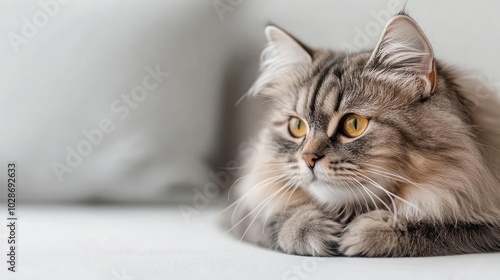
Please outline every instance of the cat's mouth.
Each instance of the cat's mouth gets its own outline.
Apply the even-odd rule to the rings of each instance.
[[[311,177],[312,176],[310,180],[312,182],[319,180],[318,179],[315,173],[314,172],[313,170]]]
[[[333,180],[335,179],[326,174],[324,174],[320,172],[314,172],[316,173],[312,173],[309,180],[310,180],[310,183],[331,184]]]
[[[302,170],[303,177],[307,183],[311,184],[312,183],[328,184],[331,183],[332,179],[327,170],[324,168],[327,168],[320,165],[318,165],[313,169],[307,168],[301,168]]]

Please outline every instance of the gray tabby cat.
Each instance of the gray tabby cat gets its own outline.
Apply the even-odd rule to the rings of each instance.
[[[257,160],[233,192],[236,196],[232,230],[244,239],[291,254],[322,256],[342,255],[349,256],[429,256],[492,251],[500,251],[500,187],[498,158],[500,147],[498,124],[498,108],[479,107],[472,103],[470,93],[458,84],[462,81],[457,74],[434,58],[431,46],[416,22],[405,14],[398,14],[390,20],[373,52],[349,53],[310,49],[277,27],[269,26],[265,31],[269,44],[263,53],[261,74],[248,94],[267,98],[271,101],[270,114],[258,151]]]

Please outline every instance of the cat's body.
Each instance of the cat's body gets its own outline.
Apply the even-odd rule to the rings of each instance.
[[[267,27],[266,32],[270,45],[264,53],[262,73],[249,93],[266,97],[272,101],[270,117],[258,150],[257,159],[247,175],[235,188],[235,205],[232,228],[239,237],[292,254],[325,256],[332,255],[361,256],[427,256],[500,250],[500,189],[498,164],[494,160],[500,147],[497,128],[488,126],[500,120],[494,110],[473,106],[457,75],[435,60],[429,43],[415,22],[406,15],[398,15],[389,22],[374,52],[350,54],[309,49],[276,27]]]

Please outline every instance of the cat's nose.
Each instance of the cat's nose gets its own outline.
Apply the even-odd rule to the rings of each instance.
[[[315,153],[304,153],[303,155],[303,159],[304,159],[307,165],[311,170],[314,168],[315,164],[315,162],[322,158],[324,156],[322,155],[318,155]]]

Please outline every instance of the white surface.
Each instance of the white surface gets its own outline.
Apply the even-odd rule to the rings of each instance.
[[[193,216],[188,224],[176,207],[137,207],[21,206],[18,211],[19,221],[19,271],[14,274],[7,271],[4,261],[0,266],[0,280],[30,280],[34,279],[61,280],[108,280],[192,279],[356,279],[497,279],[500,274],[500,253],[426,258],[373,259],[355,258],[313,258],[287,255],[240,242],[227,235],[217,224],[217,209],[209,209]],[[1,255],[5,257],[5,226],[0,228]],[[0,205],[0,209],[6,209],[5,205]]]

